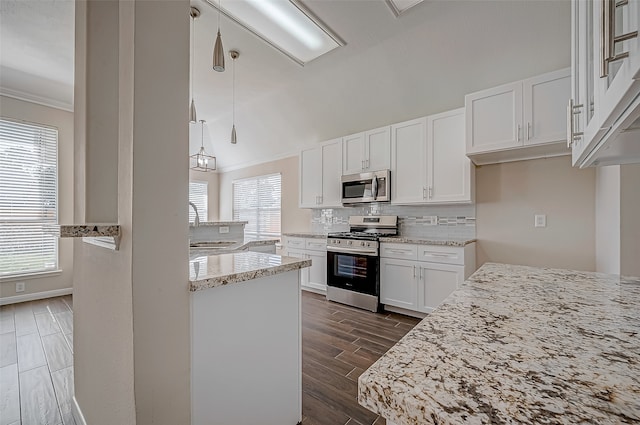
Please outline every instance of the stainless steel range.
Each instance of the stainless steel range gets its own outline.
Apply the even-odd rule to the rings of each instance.
[[[351,216],[349,220],[350,232],[329,234],[327,240],[327,299],[372,311],[379,311],[380,272],[379,237],[397,235],[397,216]]]

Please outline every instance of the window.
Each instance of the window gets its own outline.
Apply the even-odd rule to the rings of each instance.
[[[197,208],[200,221],[203,222],[208,220],[208,184],[205,182],[189,182],[189,201],[194,203]],[[189,222],[192,223],[195,221],[195,212],[191,206],[189,206]]]
[[[240,180],[233,182],[233,220],[249,221],[245,228],[245,234],[246,238],[273,237],[279,237],[281,233],[281,174],[273,174]]]
[[[58,238],[56,234],[57,216],[57,129],[29,123],[0,119],[0,276],[19,275],[58,269]]]

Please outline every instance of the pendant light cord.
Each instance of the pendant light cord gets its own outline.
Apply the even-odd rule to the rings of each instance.
[[[218,33],[220,30],[220,22],[221,6],[221,0],[219,0],[218,13],[219,11],[218,16]]]
[[[235,125],[235,58],[233,61],[233,74],[232,93],[232,101],[233,105],[232,112],[232,117],[233,125]]]
[[[192,16],[192,20],[191,37],[192,37],[191,44],[191,51],[192,49],[191,58],[191,98],[193,101],[194,97],[194,66],[195,58],[194,60],[195,46],[195,18],[196,17]]]

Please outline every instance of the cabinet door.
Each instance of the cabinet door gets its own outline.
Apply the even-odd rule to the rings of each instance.
[[[343,138],[342,169],[342,174],[346,175],[360,173],[365,169],[364,147],[365,133],[357,133]]]
[[[597,55],[601,50],[601,44],[596,42],[594,47],[596,60],[596,74],[600,76],[597,80],[597,88],[595,102],[600,121],[600,127],[611,127],[633,100],[640,92],[640,40],[636,36],[627,40],[615,43],[611,56],[621,57],[627,52],[628,57],[610,62],[603,68],[602,64],[603,60],[601,55]],[[610,34],[603,32],[604,36],[601,40],[605,43],[613,37],[620,38],[624,35],[640,30],[640,3],[636,0],[625,3],[612,1],[594,1],[595,8],[594,12],[595,18],[596,34],[600,35],[602,22],[601,18],[607,5],[611,5],[613,9],[612,29]],[[605,77],[602,71],[607,70]],[[618,8],[615,3],[621,4]]]
[[[443,264],[419,263],[418,301],[417,310],[428,313],[434,310],[453,292],[464,282],[464,266],[456,266]]]
[[[312,261],[312,266],[308,270],[308,281],[306,282],[306,286],[322,291],[326,291],[327,262],[326,252],[321,252],[307,251],[307,255]]]
[[[427,121],[426,117],[391,126],[391,186],[391,204],[403,204],[424,203],[426,199],[426,170],[427,166],[426,149],[426,131]]]
[[[307,257],[306,252],[302,250],[298,250],[288,249],[285,254],[287,256],[299,259],[306,259]],[[300,284],[303,286],[307,285],[309,281],[309,268],[301,268],[300,271]]]
[[[428,117],[427,125],[428,167],[428,189],[427,193],[428,201],[435,203],[458,202],[471,202],[471,177],[472,165],[465,153],[465,123],[464,108]]]
[[[382,258],[380,261],[380,303],[412,310],[417,310],[417,273],[416,262],[403,260],[389,259]]]
[[[522,146],[522,81],[485,90],[465,96],[465,103],[467,154],[493,151],[514,148]]]
[[[571,95],[571,82],[570,69],[568,68],[528,79],[523,81],[524,111],[524,145],[533,145],[566,140],[567,135],[566,126],[566,108]]]
[[[299,188],[300,194],[299,198],[300,208],[315,208],[319,204],[322,192],[322,181],[321,177],[322,169],[322,149],[320,147],[305,150],[300,153],[300,186]]]
[[[390,157],[391,149],[390,145],[391,141],[391,126],[388,126],[365,132],[364,140],[365,144],[365,170],[374,171],[390,169]]]
[[[319,206],[326,207],[341,207],[341,186],[342,164],[342,139],[337,139],[333,141],[325,143],[322,147],[322,191]]]

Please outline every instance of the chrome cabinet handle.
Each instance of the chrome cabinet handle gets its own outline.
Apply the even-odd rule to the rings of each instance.
[[[520,134],[521,130],[521,126],[519,123],[517,126],[517,142],[520,142],[521,139]]]
[[[365,161],[363,160],[361,160],[361,169],[364,170],[365,168]]]
[[[576,105],[573,104],[573,99],[571,99],[567,108],[567,148],[571,149],[574,141],[578,138],[583,135],[583,132],[575,132],[575,123],[574,116],[581,113],[582,104]]]
[[[532,126],[530,122],[528,122],[527,125],[527,130],[526,139],[527,141],[530,140],[531,136],[531,128]]]
[[[423,269],[421,266],[420,269],[419,279],[422,279],[423,277]]]
[[[370,167],[370,163],[368,159],[366,160],[365,161],[365,165],[367,169]]]
[[[430,186],[428,188],[428,198],[431,199],[432,199],[433,195],[433,188],[434,187]]]
[[[609,18],[610,11],[609,0],[602,0],[600,12],[600,50],[601,54],[600,71],[600,77],[604,78],[608,76],[608,62],[610,54],[608,38],[609,34],[610,16]]]
[[[415,279],[416,275],[416,266],[413,266],[413,276]]]
[[[426,197],[426,187],[423,187],[423,199],[426,199],[427,195]]]

